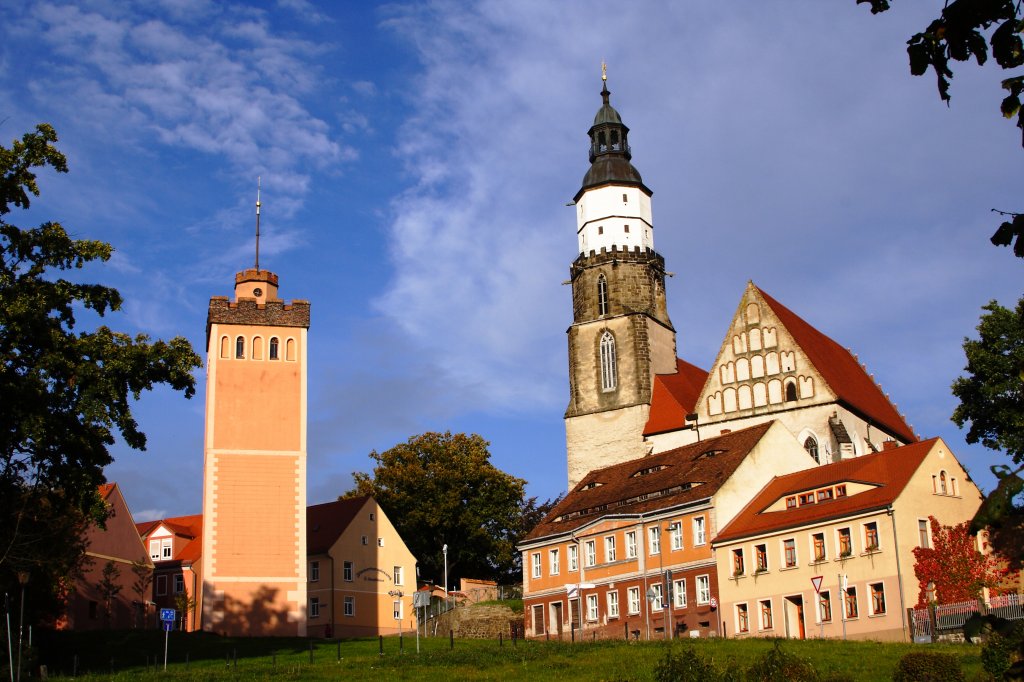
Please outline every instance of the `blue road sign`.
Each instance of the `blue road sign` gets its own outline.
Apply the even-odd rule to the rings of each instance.
[[[160,611],[160,620],[167,622],[173,622],[176,618],[176,609],[171,609],[161,608]]]
[[[171,620],[165,620],[167,621],[163,621],[163,627],[164,631],[168,632],[173,630],[174,622]]]

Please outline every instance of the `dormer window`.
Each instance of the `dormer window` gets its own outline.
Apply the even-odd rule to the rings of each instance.
[[[723,449],[709,449],[699,454],[694,460],[697,461],[714,457],[726,451]]]
[[[660,471],[669,467],[666,465],[661,465],[657,465],[645,468],[638,471],[631,476],[635,478],[643,476]]]
[[[583,486],[582,490],[591,490],[601,486],[603,484],[597,481],[592,481],[584,486]]]

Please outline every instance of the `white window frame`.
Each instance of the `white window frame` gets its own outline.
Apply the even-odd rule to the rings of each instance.
[[[671,525],[673,526],[670,531],[671,539],[671,549],[675,551],[684,549],[683,540],[682,520],[677,520]]]
[[[628,531],[625,533],[626,555],[626,559],[633,559],[637,558],[637,545],[636,530],[632,531]]]
[[[171,560],[173,557],[173,546],[171,538],[166,538],[161,541],[161,560]]]
[[[320,570],[319,561],[310,561],[310,582],[318,582],[320,578]]]
[[[585,543],[585,567],[591,567],[596,565],[596,540],[587,540]]]
[[[887,598],[884,581],[880,580],[876,582],[868,583],[868,588],[867,592],[869,609],[869,615],[875,616],[878,615],[884,615],[888,613],[888,607]],[[881,587],[882,600],[885,610],[880,612],[875,610],[875,603],[873,587],[877,585]]]
[[[702,515],[693,518],[692,521],[693,530],[694,546],[702,546],[706,544],[706,517]]]
[[[578,545],[572,544],[568,546],[569,552],[569,571],[574,572],[579,571],[578,554]]]
[[[385,546],[383,537],[378,537],[377,542],[377,546],[381,548]]]
[[[604,537],[606,563],[615,562],[617,556],[616,539],[614,535]]]
[[[661,582],[657,582],[650,585],[650,588],[654,594],[654,598],[651,602],[652,611],[659,612],[664,609],[663,590],[663,586]]]
[[[403,585],[403,570],[402,566],[393,566],[393,581],[396,586],[400,586]]]
[[[318,618],[320,609],[320,603],[319,597],[310,597],[310,611],[309,618]]]
[[[673,596],[674,606],[678,608],[683,608],[687,607],[686,578],[673,580]]]
[[[821,590],[816,596],[817,608],[817,621],[819,624],[823,622],[828,623],[832,622],[834,618],[834,604],[832,604],[830,588],[829,589]],[[827,602],[829,606],[829,613],[830,617],[828,620],[824,620],[822,607],[825,602]]]
[[[750,633],[750,620],[749,607],[747,602],[737,603],[735,607],[736,627],[737,633]],[[742,608],[746,616],[746,629],[741,629],[740,624],[741,619],[739,615]]]
[[[619,617],[619,611],[618,590],[611,590],[607,592],[606,600],[607,598],[607,610],[609,618],[615,618]]]
[[[648,533],[649,555],[656,555],[660,554],[660,527],[652,527],[648,529]]]
[[[600,339],[600,356],[601,382],[602,392],[609,392],[614,391],[617,387],[617,370],[616,343],[614,337],[609,330],[605,330]]]
[[[560,573],[559,548],[554,548],[549,551],[549,565],[550,575],[557,575]]]
[[[696,597],[697,604],[702,605],[709,604],[711,599],[711,593],[710,578],[708,574],[704,574],[695,577],[696,592],[697,596]]]
[[[403,602],[399,599],[393,601],[393,616],[394,620],[401,621],[403,616]]]
[[[589,622],[596,622],[598,619],[598,594],[587,594],[587,612],[586,617]]]
[[[782,568],[786,569],[791,568],[795,568],[799,566],[798,548],[797,547],[796,538],[792,537],[780,539],[782,560]],[[786,542],[792,543],[793,553],[793,563],[789,564],[789,558],[787,554]]]
[[[542,578],[542,565],[540,552],[535,552],[531,554],[532,575],[533,578]]]
[[[640,588],[638,587],[629,587],[627,591],[628,603],[628,615],[635,615],[640,613]]]
[[[758,615],[760,630],[774,630],[775,624],[774,611],[772,599],[769,599],[758,600]],[[768,605],[767,612],[772,623],[766,623],[764,618],[765,614],[764,604]]]
[[[354,617],[355,613],[355,605],[353,596],[345,596],[343,600],[343,615],[347,617]]]
[[[149,541],[149,548],[151,560],[156,561],[160,561],[160,540],[154,539]]]
[[[352,561],[343,561],[343,580],[347,582],[353,582],[354,566]]]

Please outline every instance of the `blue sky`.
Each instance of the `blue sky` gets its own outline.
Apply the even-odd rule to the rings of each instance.
[[[107,322],[117,329],[160,337],[184,335],[203,353],[207,299],[232,292],[233,273],[252,264],[256,177],[264,184],[261,265],[280,274],[282,297],[311,299],[309,502],[329,501],[351,487],[351,471],[369,469],[368,455],[426,430],[476,431],[491,442],[494,464],[529,481],[529,492],[544,498],[563,492],[566,478],[563,415],[568,396],[565,330],[571,322],[570,291],[561,284],[577,251],[571,201],[587,168],[587,129],[600,103],[600,63],[607,60],[612,101],[630,128],[635,164],[654,193],[655,243],[675,275],[667,287],[682,358],[709,367],[748,279],[857,354],[922,436],[942,435],[985,488],[993,486],[988,466],[1004,458],[966,443],[949,417],[955,404],[948,387],[964,366],[961,344],[990,298],[1010,306],[1021,296],[1021,261],[987,243],[998,222],[989,209],[1020,210],[1020,132],[998,114],[1001,72],[958,65],[949,109],[939,102],[933,79],[909,76],[904,42],[938,12],[941,2],[900,3],[879,17],[850,0],[718,3],[492,1],[396,3],[280,1],[253,3],[96,1],[11,3],[0,9],[0,136],[5,145],[43,120],[56,126],[72,172],[41,178],[42,195],[29,214],[7,216],[22,227],[58,219],[76,236],[110,241],[117,249],[114,260],[83,275],[120,288],[128,304]],[[119,447],[107,478],[119,482],[138,520],[201,511],[203,372],[198,396],[190,402],[164,389],[145,396],[135,409],[150,444],[143,454]]]

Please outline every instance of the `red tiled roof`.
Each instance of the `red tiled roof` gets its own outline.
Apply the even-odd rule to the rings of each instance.
[[[140,522],[135,524],[140,537],[143,537],[149,533],[149,532],[162,522],[159,520],[153,520],[149,521]]]
[[[171,560],[177,561],[194,562],[200,558],[202,549],[202,537],[203,515],[199,514],[189,515],[143,522],[135,524],[140,536],[144,538],[159,526],[163,525],[176,535],[184,537],[189,540],[177,553]]]
[[[360,496],[307,507],[307,553],[312,554],[324,554],[331,548],[369,498],[369,496]]]
[[[98,487],[98,493],[102,499],[106,500],[116,485],[116,483],[108,483],[102,484]]]
[[[677,357],[677,372],[673,374],[663,374],[655,375],[654,380],[650,413],[642,435],[646,436],[678,429],[684,425],[686,415],[694,412],[697,400],[707,380],[708,373],[700,368]]]
[[[899,496],[925,457],[939,439],[935,438],[890,450],[854,458],[774,478],[753,499],[715,538],[714,544],[827,520],[887,506]],[[845,482],[855,482],[878,485],[873,489],[839,498],[779,511],[763,511],[780,499],[801,492],[809,491]]]
[[[768,430],[774,422],[768,422],[671,450],[592,471],[527,535],[527,540],[568,532],[604,516],[647,513],[710,497],[716,492]],[[653,468],[658,470],[637,476],[638,471]],[[684,484],[699,484],[688,487]]]
[[[917,440],[912,430],[894,406],[850,352],[822,333],[759,288],[759,292],[821,375],[840,401],[865,418],[885,428],[906,442],[913,442]]]

